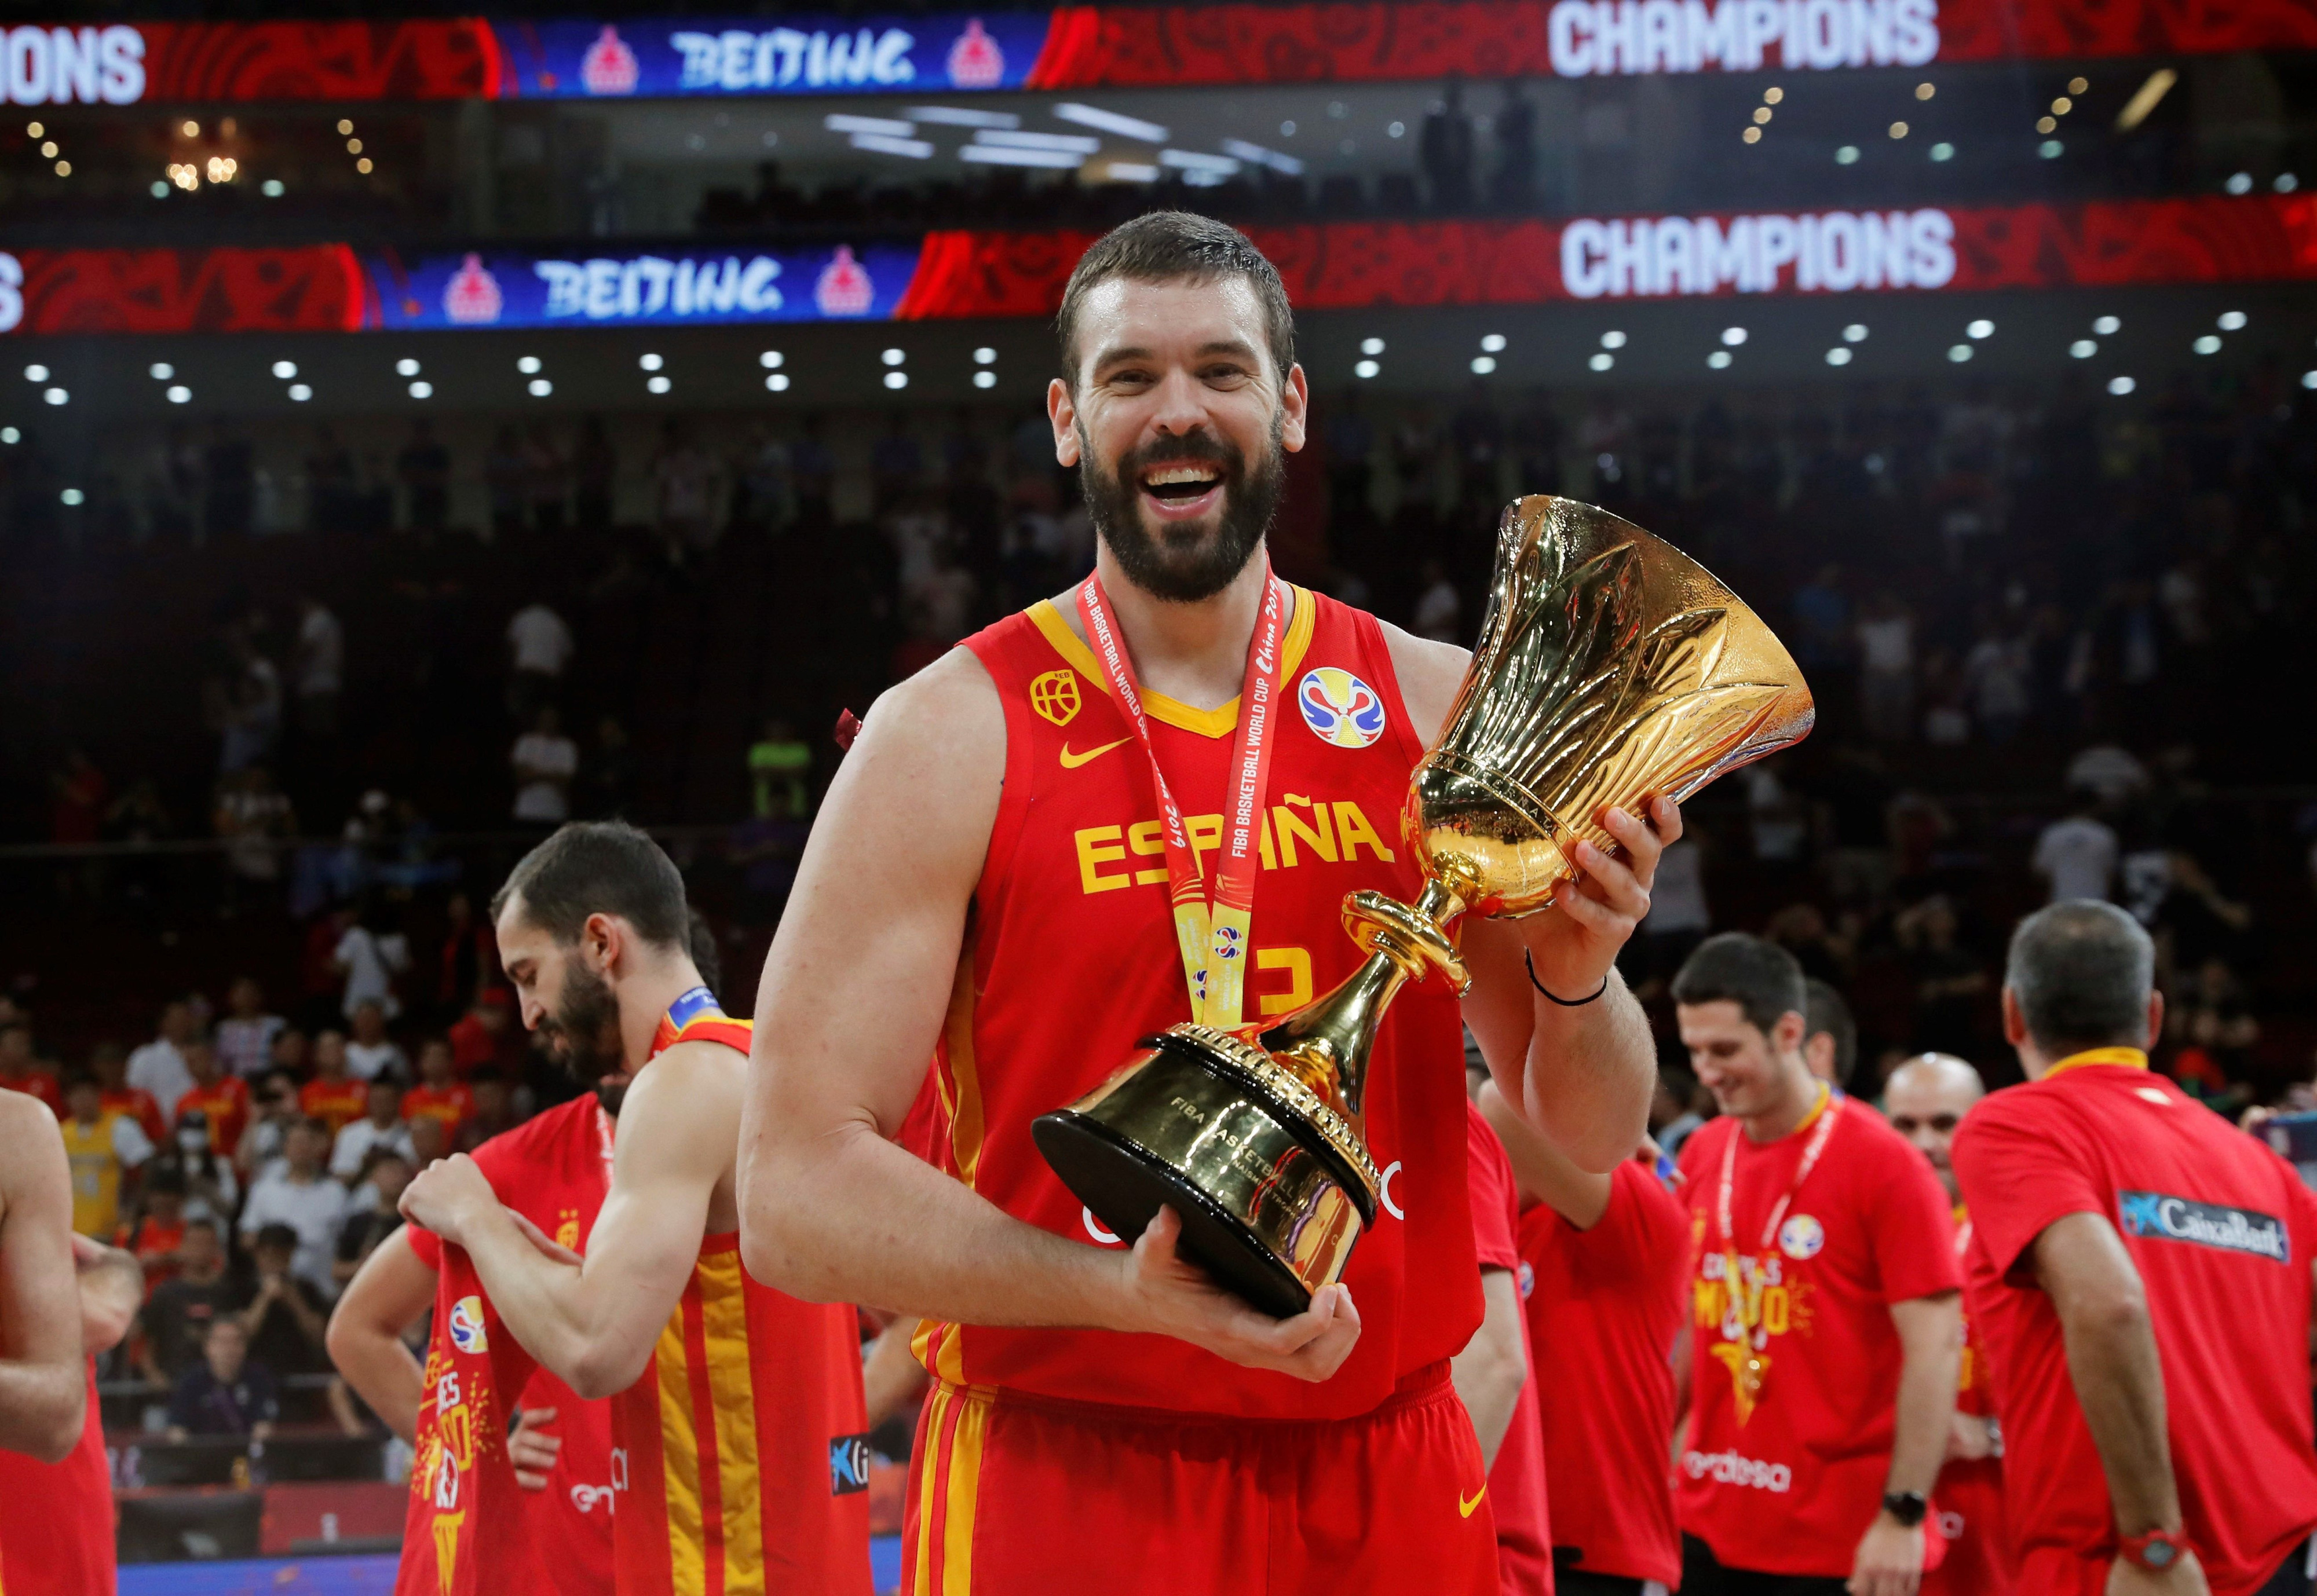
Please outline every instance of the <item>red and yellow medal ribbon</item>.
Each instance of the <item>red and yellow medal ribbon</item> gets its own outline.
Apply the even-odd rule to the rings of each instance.
[[[1270,726],[1276,710],[1278,673],[1288,601],[1287,585],[1272,575],[1266,559],[1264,598],[1249,647],[1240,698],[1238,745],[1226,797],[1219,864],[1211,896],[1177,804],[1160,769],[1132,664],[1117,631],[1098,574],[1090,575],[1078,592],[1077,603],[1095,654],[1150,768],[1161,818],[1170,900],[1194,1022],[1226,1030],[1240,1024],[1263,809],[1271,750]]]

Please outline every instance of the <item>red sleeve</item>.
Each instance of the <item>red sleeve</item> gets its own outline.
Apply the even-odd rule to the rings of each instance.
[[[1468,1103],[1468,1180],[1477,1259],[1481,1270],[1517,1271],[1520,1261],[1516,1230],[1516,1196],[1514,1173],[1498,1137],[1478,1110]]]
[[[1944,1290],[1963,1290],[1963,1267],[1955,1257],[1955,1208],[1926,1159],[1890,1129],[1865,1148],[1871,1157],[1858,1164],[1856,1178],[1865,1183],[1867,1233],[1874,1244],[1874,1270],[1882,1278],[1883,1302],[1910,1302],[1916,1297],[1934,1297]]]
[[[2043,1231],[2062,1217],[2079,1212],[2107,1214],[2107,1203],[2085,1168],[2071,1158],[2037,1118],[2032,1093],[2017,1087],[1988,1097],[1971,1111],[1957,1132],[1951,1155],[1963,1196],[1974,1226],[1975,1241],[2002,1276],[2011,1277]]]
[[[511,1166],[520,1160],[526,1138],[523,1134],[533,1120],[485,1142],[470,1155],[487,1180],[505,1202],[505,1181]],[[414,1253],[431,1269],[439,1273],[442,1268],[443,1244],[438,1235],[414,1224],[406,1226]]]
[[[442,1267],[443,1244],[435,1234],[415,1224],[406,1224],[404,1228],[414,1253],[428,1269],[439,1274]]]

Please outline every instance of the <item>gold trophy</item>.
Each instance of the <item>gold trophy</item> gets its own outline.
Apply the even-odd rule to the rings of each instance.
[[[1401,829],[1426,884],[1413,905],[1363,890],[1344,900],[1343,925],[1369,958],[1338,986],[1289,1015],[1228,1031],[1186,1023],[1141,1039],[1138,1051],[1093,1092],[1033,1122],[1033,1137],[1050,1165],[1111,1232],[1132,1239],[1164,1204],[1182,1217],[1182,1249],[1256,1307],[1282,1317],[1302,1311],[1317,1289],[1339,1279],[1359,1235],[1375,1220],[1382,1181],[1362,1140],[1362,1101],[1370,1049],[1384,1012],[1403,982],[1442,976],[1460,994],[1470,985],[1451,927],[1465,913],[1517,918],[1542,910],[1576,873],[1566,856],[1579,839],[1615,851],[1596,817],[1609,806],[1635,812],[1655,793],[1683,800],[1722,774],[1801,740],[1814,723],[1812,699],[1788,652],[1753,612],[1695,561],[1619,516],[1563,498],[1531,495],[1504,512],[1483,631],[1440,740],[1413,771]]]

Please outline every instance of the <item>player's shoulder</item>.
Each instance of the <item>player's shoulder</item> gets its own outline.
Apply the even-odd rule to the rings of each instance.
[[[484,1141],[472,1156],[497,1190],[505,1178],[519,1182],[525,1174],[550,1162],[567,1143],[582,1131],[593,1132],[598,1104],[592,1093],[584,1094],[541,1110],[529,1119]]]
[[[961,761],[982,760],[1002,769],[1005,743],[1005,716],[997,683],[974,651],[959,646],[880,695],[863,719],[859,736],[845,758],[844,773],[914,782],[925,768],[941,764],[954,773]]]
[[[40,1099],[27,1093],[0,1087],[0,1135],[54,1136],[58,1129],[58,1118]]]
[[[1427,745],[1444,725],[1469,666],[1471,652],[1457,645],[1420,638],[1382,618],[1375,618],[1407,713]]]

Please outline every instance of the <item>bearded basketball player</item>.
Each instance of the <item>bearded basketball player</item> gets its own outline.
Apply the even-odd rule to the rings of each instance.
[[[492,905],[499,952],[531,1029],[547,1031],[582,1078],[631,1074],[617,1110],[617,1137],[589,1120],[587,1157],[611,1156],[610,1181],[581,1256],[526,1216],[523,1197],[503,1203],[483,1159],[455,1155],[423,1172],[405,1192],[401,1211],[446,1245],[461,1249],[479,1292],[461,1351],[479,1355],[508,1338],[584,1398],[613,1397],[611,1485],[618,1596],[755,1596],[792,1591],[866,1596],[870,1586],[863,1408],[857,1322],[852,1308],[799,1301],[747,1279],[739,1265],[733,1173],[750,1024],[724,1016],[690,952],[684,883],[672,860],[645,834],[619,822],[563,826],[521,861]],[[454,1303],[450,1333],[462,1340]]]
[[[1057,319],[1064,372],[1048,394],[1058,461],[1078,468],[1100,542],[1092,579],[992,627],[880,700],[826,800],[763,976],[741,1159],[743,1256],[757,1277],[812,1299],[865,1301],[925,1318],[916,1346],[934,1378],[909,1479],[904,1588],[953,1596],[1024,1592],[1493,1592],[1498,1570],[1481,1452],[1447,1370],[1480,1323],[1458,1004],[1438,985],[1403,991],[1381,1028],[1365,1090],[1365,1136],[1384,1180],[1382,1207],[1342,1281],[1285,1321],[1258,1314],[1176,1253],[1179,1218],[1164,1209],[1140,1237],[1108,1234],[1038,1157],[1031,1121],[1095,1087],[1149,1033],[1194,1016],[1228,1026],[1287,1012],[1349,973],[1360,954],[1337,925],[1340,900],[1357,887],[1410,900],[1421,886],[1396,824],[1411,770],[1445,720],[1468,656],[1273,578],[1264,538],[1284,486],[1284,453],[1305,442],[1307,388],[1280,276],[1244,236],[1217,221],[1162,212],[1111,232],[1076,267]],[[1647,1022],[1613,969],[1679,815],[1659,800],[1645,817],[1606,816],[1619,857],[1580,846],[1581,884],[1557,908],[1518,923],[1466,923],[1462,941],[1475,978],[1463,1007],[1507,1100],[1586,1168],[1610,1171],[1642,1134],[1654,1058]],[[934,1057],[944,1121],[933,1167],[892,1143]],[[1234,994],[1173,914],[1237,927],[1245,985]],[[1223,828],[1225,786],[1260,788],[1259,827]]]

